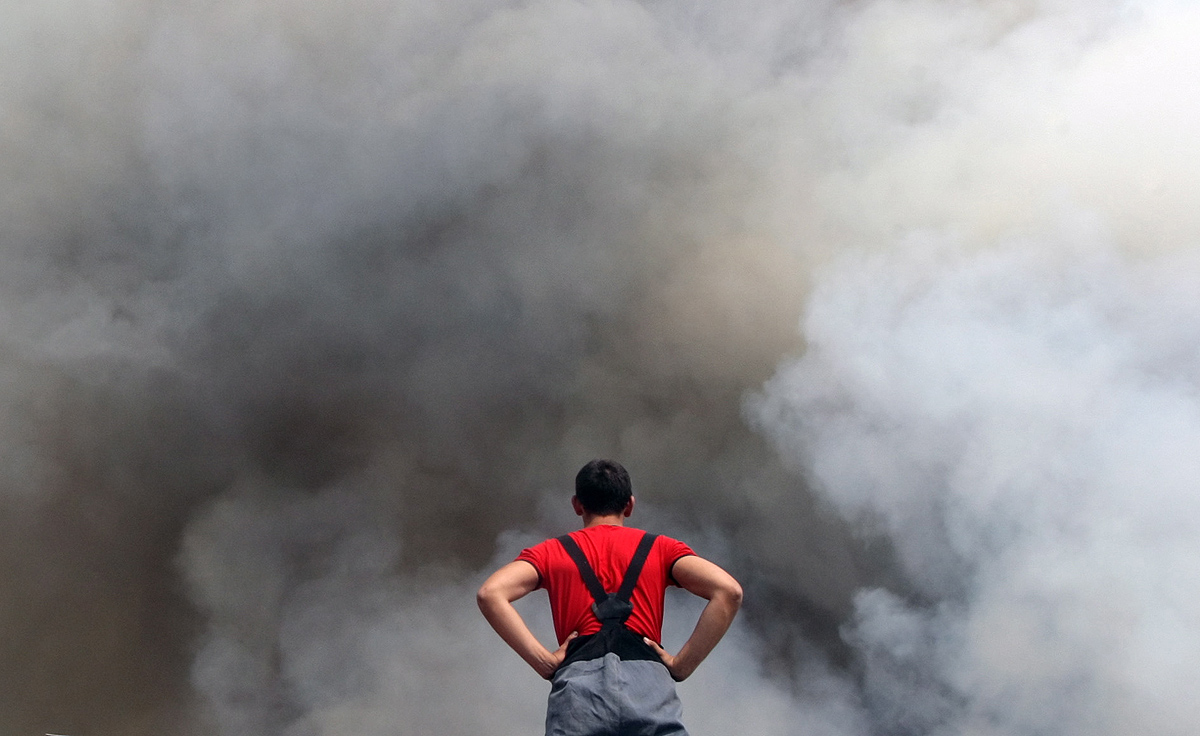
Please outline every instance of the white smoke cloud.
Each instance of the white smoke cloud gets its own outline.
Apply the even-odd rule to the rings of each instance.
[[[1180,78],[1194,62],[1194,46],[1180,39],[1180,28],[1195,28],[1194,9],[1170,3],[1114,6],[1111,13],[1042,12],[953,65],[931,65],[944,86],[937,112],[913,121],[833,193],[846,211],[864,213],[854,238],[868,247],[820,273],[804,319],[805,355],[785,365],[750,404],[749,414],[792,464],[843,517],[890,542],[906,575],[896,590],[863,589],[843,633],[862,665],[862,698],[876,729],[891,733],[1185,733],[1195,730],[1199,714],[1179,686],[1195,680],[1198,640],[1188,625],[1200,612],[1191,561],[1196,555],[1194,448],[1200,431],[1197,391],[1196,225],[1183,201],[1196,185],[1190,144],[1200,106]],[[858,28],[881,30],[869,16],[944,30],[981,28],[880,3],[867,12]],[[946,50],[972,49],[959,38]]]
[[[873,526],[892,541],[914,590],[904,596],[879,590],[861,592],[847,636],[864,660],[865,700],[885,726],[906,733],[1188,733],[1200,725],[1200,713],[1181,690],[1196,679],[1200,638],[1189,623],[1200,617],[1200,591],[1194,571],[1200,536],[1194,480],[1200,467],[1194,448],[1200,440],[1200,362],[1196,353],[1200,312],[1190,293],[1200,266],[1194,253],[1137,261],[1105,252],[1061,251],[1054,242],[971,254],[943,249],[844,262],[822,279],[805,318],[806,355],[781,369],[754,404],[753,415],[819,491],[847,517]]]
[[[364,734],[479,733],[525,733],[537,730],[542,716],[537,702],[545,696],[541,682],[518,657],[505,657],[504,646],[473,608],[471,582],[448,585],[441,575],[398,575],[394,569],[399,542],[357,492],[329,491],[300,504],[247,487],[236,497],[218,501],[193,525],[186,540],[183,559],[200,606],[209,614],[209,630],[193,666],[193,680],[210,704],[218,733],[313,735],[352,732]]]

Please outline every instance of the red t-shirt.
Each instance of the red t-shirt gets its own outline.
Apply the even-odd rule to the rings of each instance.
[[[549,539],[521,552],[517,559],[530,562],[539,574],[539,588],[545,588],[548,593],[558,642],[562,643],[570,633],[577,631],[582,636],[598,632],[601,626],[591,609],[594,599],[583,582],[577,566],[557,539]],[[695,554],[688,544],[660,535],[654,542],[632,595],[633,612],[625,625],[633,631],[660,643],[665,587],[676,584],[670,574],[675,562],[683,557]],[[570,535],[580,547],[607,592],[617,591],[644,531],[632,528],[603,524],[574,531]]]

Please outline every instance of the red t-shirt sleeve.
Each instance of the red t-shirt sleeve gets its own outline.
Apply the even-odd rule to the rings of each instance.
[[[530,563],[538,573],[538,589],[544,587],[547,572],[549,568],[547,562],[547,547],[549,543],[554,543],[558,544],[557,540],[546,540],[536,545],[525,549],[517,556],[516,561],[525,561]]]
[[[683,557],[697,555],[688,544],[666,536],[659,539],[656,545],[663,545],[660,552],[666,571],[669,584],[678,587],[673,575],[674,564]]]

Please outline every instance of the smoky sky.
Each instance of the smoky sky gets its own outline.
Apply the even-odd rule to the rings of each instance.
[[[747,608],[729,640],[681,691],[694,733],[951,734],[1190,732],[1198,717],[1176,685],[1193,680],[1192,512],[1196,400],[1195,301],[1196,171],[1195,10],[1170,2],[617,2],[156,2],[74,0],[7,7],[0,73],[0,376],[0,455],[3,729],[14,733],[125,734],[525,733],[539,729],[545,687],[485,626],[470,598],[482,575],[530,542],[573,526],[565,501],[575,469],[591,457],[614,456],[631,468],[642,522],[686,539],[747,583]],[[695,604],[673,597],[667,642],[681,643]],[[523,610],[544,637],[548,618],[536,597]]]

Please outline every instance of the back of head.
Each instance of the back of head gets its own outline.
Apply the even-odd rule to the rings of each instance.
[[[586,464],[578,473],[575,480],[575,495],[579,500],[585,511],[593,515],[604,516],[622,513],[632,496],[632,487],[628,472],[619,463],[609,460],[597,459]]]

